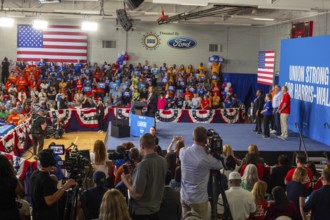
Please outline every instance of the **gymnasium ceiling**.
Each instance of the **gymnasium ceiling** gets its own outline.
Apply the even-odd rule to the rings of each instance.
[[[285,22],[292,22],[313,16],[327,13],[330,8],[330,0],[145,0],[137,9],[131,10],[126,7],[128,15],[132,20],[133,24],[137,22],[155,22],[161,15],[161,7],[163,6],[165,13],[168,17],[179,15],[179,19],[174,20],[174,23],[209,24],[221,25],[256,26],[268,26]],[[25,18],[80,19],[103,20],[116,22],[116,10],[124,8],[124,0],[64,0],[60,3],[48,4],[40,4],[38,0],[0,0],[2,3],[0,11],[0,17],[5,15],[10,17]],[[206,17],[199,17],[198,19],[184,20],[182,16],[197,12],[198,15],[206,13],[200,13],[199,11],[211,9],[216,7],[217,9]]]

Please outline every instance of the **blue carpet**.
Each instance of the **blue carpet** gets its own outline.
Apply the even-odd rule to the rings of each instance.
[[[246,151],[249,144],[256,144],[260,151],[297,151],[299,148],[299,136],[297,133],[289,132],[289,138],[285,141],[284,141],[273,136],[269,139],[263,139],[261,135],[256,134],[253,130],[256,125],[250,124],[201,124],[193,123],[163,123],[159,122],[157,125],[157,136],[159,139],[159,144],[163,150],[166,150],[173,136],[183,136],[186,145],[189,146],[193,143],[192,136],[193,128],[199,125],[204,126],[208,129],[214,129],[219,133],[223,140],[223,144],[229,144],[233,147],[234,151]],[[134,143],[136,147],[139,147],[139,137],[120,138],[110,137],[110,129],[108,130],[105,142],[107,147],[112,150],[117,146],[124,142],[130,141]],[[304,137],[304,139],[307,151],[330,151],[330,146],[325,145],[316,141]],[[109,124],[109,129],[112,127]]]

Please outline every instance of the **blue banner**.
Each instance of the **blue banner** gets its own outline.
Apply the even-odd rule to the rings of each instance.
[[[145,133],[149,133],[150,127],[154,126],[155,122],[154,118],[150,117],[143,116],[132,114],[130,114],[130,126],[131,136],[139,137]]]
[[[330,99],[329,91],[330,87],[329,82],[329,78],[330,62],[328,57],[330,49],[330,36],[322,36],[318,37],[302,38],[291,40],[283,40],[281,43],[281,50],[280,85],[286,85],[291,98],[291,114],[289,117],[289,128],[297,133],[297,128],[295,127],[295,123],[299,124],[302,130],[303,135],[321,142],[330,146],[330,130],[325,128],[325,123],[330,123]]]

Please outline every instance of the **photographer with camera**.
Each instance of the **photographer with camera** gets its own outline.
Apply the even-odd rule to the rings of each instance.
[[[207,152],[206,144],[208,140],[208,136],[206,128],[199,126],[194,129],[193,133],[193,137],[194,143],[191,147],[187,147],[183,148],[180,152],[181,168],[182,175],[181,184],[181,196],[182,212],[183,216],[189,211],[193,210],[199,214],[203,220],[209,220],[211,213],[211,207],[208,201],[209,199],[207,189],[211,169],[215,169],[218,170],[222,168],[222,164],[220,160],[217,159]]]
[[[62,188],[57,189],[55,184],[51,177],[50,178],[50,173],[54,168],[56,166],[56,162],[52,153],[48,150],[44,150],[39,153],[39,159],[40,167],[38,170],[34,171],[30,178],[30,190],[29,190],[31,198],[33,211],[32,209],[33,220],[45,220],[43,219],[51,220],[59,220],[59,215],[58,206],[57,202],[61,199],[66,190],[75,185],[76,183],[74,179],[70,179],[64,184]]]
[[[41,108],[40,107],[37,111],[37,115],[34,116],[33,121],[31,127],[31,132],[33,140],[33,155],[36,156],[37,154],[37,147],[39,144],[38,151],[39,152],[41,152],[43,150],[44,142],[44,134],[47,127],[46,119],[44,117],[44,110]]]
[[[96,108],[96,112],[95,116],[98,122],[98,133],[103,133],[104,131],[102,130],[104,130],[103,126],[103,122],[105,107],[103,103],[101,98],[99,98],[97,104]]]
[[[164,158],[160,156],[154,151],[155,147],[154,137],[148,133],[141,136],[140,141],[140,151],[143,157],[142,161],[137,165],[132,174],[122,174],[122,180],[128,190],[130,194],[130,205],[131,215],[133,220],[159,220],[159,212],[162,200],[164,189],[164,180],[166,175],[167,169],[167,164]]]

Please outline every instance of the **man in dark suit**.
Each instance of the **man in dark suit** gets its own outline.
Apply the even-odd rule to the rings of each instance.
[[[261,134],[262,132],[261,125],[262,120],[262,116],[261,112],[263,108],[264,102],[264,98],[262,96],[262,92],[261,90],[257,90],[256,95],[257,96],[254,101],[253,110],[254,117],[256,118],[256,127],[254,131],[254,132],[258,132],[256,133]]]
[[[154,89],[151,85],[148,89],[148,95],[147,102],[148,106],[146,114],[146,116],[151,117],[155,117],[155,114],[157,110],[157,96],[155,92],[154,93]]]

